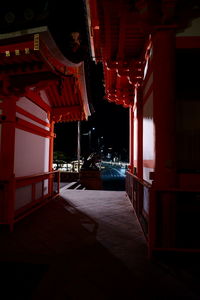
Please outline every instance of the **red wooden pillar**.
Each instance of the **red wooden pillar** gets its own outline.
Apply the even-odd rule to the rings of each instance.
[[[50,133],[49,150],[49,172],[52,172],[53,170],[53,159],[54,143],[54,123],[56,122],[52,121],[51,120],[50,127]],[[53,184],[54,178],[51,174],[49,181],[49,192],[51,196],[53,193]]]
[[[133,173],[134,163],[134,116],[133,107],[132,105],[129,109],[129,170],[132,174]]]
[[[50,129],[50,135],[51,135],[50,139],[49,152],[49,171],[50,173],[53,169],[53,159],[54,143],[54,123],[56,122],[52,121],[51,120]]]
[[[14,176],[14,159],[15,139],[15,135],[16,113],[16,99],[11,97],[9,97],[4,100],[3,107],[3,119],[2,123],[1,144],[1,152],[0,163],[1,169],[0,176],[0,180],[8,180],[12,177]]]
[[[140,86],[137,85],[136,89],[137,93],[137,125],[138,123],[137,130],[137,176],[141,179],[143,179],[143,120],[142,93]],[[139,216],[142,211],[143,203],[143,186],[139,184],[138,187],[137,202],[136,207],[136,211]]]
[[[154,78],[153,87],[153,113],[155,125],[155,174],[153,184],[153,191],[151,192],[150,211],[150,229],[149,236],[151,240],[149,244],[151,248],[149,254],[154,247],[168,248],[174,246],[174,238],[175,226],[174,211],[176,203],[172,194],[168,193],[161,193],[159,199],[157,199],[158,195],[156,191],[160,189],[165,189],[176,186],[176,152],[175,141],[176,139],[175,116],[176,111],[175,98],[175,32],[173,29],[166,28],[164,29],[158,29],[154,34],[152,38],[153,44],[153,74]],[[161,233],[158,237],[158,226]],[[159,201],[160,206],[157,205]]]
[[[0,222],[4,223],[9,223],[11,232],[13,230],[14,216],[15,187],[14,163],[15,141],[15,135],[16,113],[16,97],[8,97],[4,98],[3,105],[3,112],[2,125],[1,140],[0,163],[0,180],[5,181],[5,188],[4,199],[0,199],[1,201],[1,206],[3,209],[3,215],[1,214],[2,219]]]
[[[154,184],[158,187],[167,187],[174,186],[176,182],[175,147],[175,70],[175,31],[172,29],[167,29],[165,30],[158,30],[153,36],[153,69],[154,83],[153,92],[154,98],[153,107],[153,111],[155,126],[155,149],[156,155],[155,176],[155,180]]]
[[[137,172],[137,176],[142,179],[143,179],[143,115],[142,98],[142,92],[139,86],[137,88],[137,111],[138,129],[138,143],[137,160],[137,168],[138,168]]]

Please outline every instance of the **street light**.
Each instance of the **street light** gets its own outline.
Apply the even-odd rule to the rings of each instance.
[[[78,173],[80,169],[80,150],[81,152],[80,143],[80,121],[78,121],[77,128],[77,154],[78,168]]]

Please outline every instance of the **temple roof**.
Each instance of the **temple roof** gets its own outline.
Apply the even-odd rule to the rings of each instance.
[[[86,120],[90,114],[90,111],[88,103],[83,62],[77,63],[73,63],[64,57],[58,48],[47,28],[44,26],[42,27],[28,29],[10,33],[0,34],[0,79],[2,83],[0,87],[0,93],[2,96],[11,95],[17,96],[36,97],[42,99],[42,95],[46,97],[54,118],[56,122],[61,121],[67,121]]]
[[[200,5],[198,0],[160,0],[156,1],[152,0],[137,0],[133,1],[127,0],[87,0],[88,20],[92,50],[94,60],[103,62],[104,70],[106,99],[111,102],[127,107],[132,105],[134,96],[134,87],[141,84],[143,77],[146,51],[149,48],[150,34],[159,28],[170,28],[181,29],[187,27],[189,22],[194,18],[200,16]]]

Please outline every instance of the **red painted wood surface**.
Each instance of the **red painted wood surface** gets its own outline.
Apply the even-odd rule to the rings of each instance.
[[[89,0],[91,24],[93,34],[94,52],[96,56],[96,61],[102,61],[104,69],[105,83],[105,99],[130,109],[130,165],[126,180],[127,192],[142,225],[147,224],[148,236],[149,255],[151,256],[153,252],[165,250],[184,251],[188,250],[176,245],[176,237],[174,232],[178,230],[176,210],[181,214],[183,208],[178,203],[180,195],[184,191],[193,195],[197,190],[199,174],[178,174],[176,169],[177,159],[176,146],[177,142],[176,127],[176,103],[175,80],[176,69],[175,55],[176,49],[200,49],[200,38],[196,36],[180,36],[176,37],[176,33],[187,35],[187,27],[191,27],[192,21],[197,15],[190,1],[181,4],[175,0],[169,1],[126,1],[103,0],[101,1]],[[153,108],[151,115],[151,121],[155,129],[155,159],[143,159],[143,130],[142,117],[145,104],[149,104],[149,97]],[[153,184],[149,188],[149,212],[148,219],[143,205],[145,184],[143,184],[143,167],[155,169],[150,176]],[[138,158],[135,157],[133,141],[137,142]],[[200,251],[197,249],[193,249],[189,244],[188,251]],[[188,203],[184,204],[190,209],[196,209]],[[164,192],[160,196],[159,189],[171,192]],[[93,29],[97,24],[98,30]],[[159,227],[163,228],[159,234]],[[138,174],[136,179],[133,174]]]
[[[47,112],[51,112],[51,107],[58,108],[66,110],[69,109],[69,114],[60,113],[60,115],[56,114],[55,121],[69,121],[86,120],[90,114],[89,107],[87,101],[87,94],[85,86],[84,70],[83,63],[76,64],[67,60],[61,53],[47,31],[43,31],[33,34],[27,32],[26,39],[24,43],[24,36],[19,34],[17,37],[13,35],[10,39],[1,39],[0,52],[0,77],[2,81],[2,86],[0,89],[0,95],[5,96],[10,95],[25,96]],[[41,98],[40,91],[45,91],[49,102],[49,105]],[[73,109],[74,106],[78,106],[80,110],[74,111]]]
[[[25,37],[22,33],[10,35],[9,40],[5,34],[5,39],[1,35],[0,52],[0,77],[1,81],[0,92],[0,97],[3,101],[0,105],[2,112],[0,120],[2,126],[0,156],[0,224],[9,224],[12,231],[14,223],[46,203],[46,202],[59,194],[59,172],[53,172],[53,166],[54,123],[62,121],[69,122],[69,121],[86,120],[90,114],[85,83],[84,67],[83,63],[75,64],[67,60],[61,53],[52,39],[48,32],[44,30],[39,32],[31,33],[27,29]],[[49,157],[48,166],[49,173],[37,174],[17,179],[14,173],[15,141],[16,128],[24,132],[33,134],[36,136],[50,139],[48,153]],[[15,207],[15,198],[17,189],[31,185],[31,202],[24,205],[16,210]],[[45,112],[50,123],[41,118],[30,111],[26,111],[25,107],[21,107],[15,103],[22,98],[22,104],[26,99],[32,102],[37,115],[38,110]],[[42,196],[36,200],[36,184],[42,182]],[[44,181],[48,179],[48,193],[44,195]],[[54,192],[55,179],[56,175],[57,188]]]
[[[175,34],[174,30],[165,30],[163,31],[157,31],[153,37],[153,48],[154,54],[153,58],[154,90],[153,89],[154,95],[153,111],[155,126],[155,147],[156,155],[155,178],[155,184],[158,186],[174,186],[176,183],[176,172],[175,157],[176,153],[175,140],[175,112],[176,114],[175,98]]]

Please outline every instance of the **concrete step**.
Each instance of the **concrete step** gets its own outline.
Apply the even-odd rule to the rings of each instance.
[[[76,185],[74,189],[76,190],[81,188],[81,185],[79,184],[77,185]]]
[[[62,187],[60,188],[60,192],[65,191],[63,190],[69,189],[77,183],[75,182],[69,182],[71,183],[66,183],[65,186],[62,182]]]
[[[71,182],[65,185],[61,188],[60,187],[60,192],[63,192],[68,189],[81,190],[85,189],[86,188],[79,183],[81,182]]]
[[[85,190],[86,188],[81,184],[80,184],[74,189],[81,190]]]

